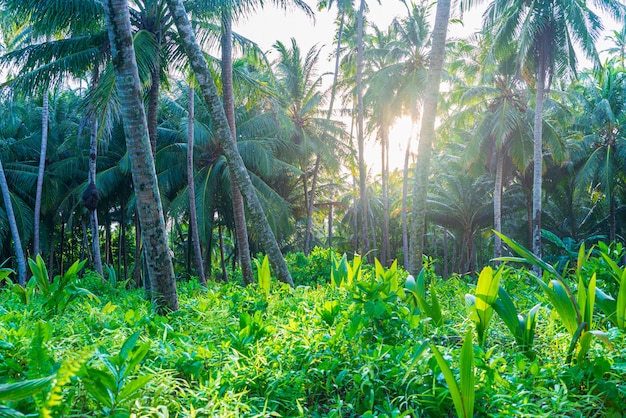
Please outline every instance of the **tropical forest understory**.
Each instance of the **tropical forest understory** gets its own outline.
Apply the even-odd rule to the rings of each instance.
[[[466,38],[454,37],[455,28],[473,2],[387,0],[399,13],[388,26],[377,26],[366,1],[238,0],[0,0],[0,417],[47,416],[335,416],[622,416],[626,402],[626,65],[626,6],[620,1],[485,1],[482,30]],[[266,51],[233,30],[233,25],[265,7],[278,7],[282,13],[334,14],[336,26],[332,48],[301,50],[297,36]],[[619,30],[603,30],[617,21]]]

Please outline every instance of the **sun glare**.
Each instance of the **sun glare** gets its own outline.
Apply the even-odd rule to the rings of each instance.
[[[404,161],[407,144],[411,137],[411,152],[413,155],[416,148],[415,139],[415,132],[410,117],[400,117],[390,129],[389,140],[389,167],[390,171],[398,170],[402,170],[404,166]],[[376,176],[380,174],[382,165],[381,156],[381,149],[380,142],[371,139],[366,142],[365,159],[370,175]]]

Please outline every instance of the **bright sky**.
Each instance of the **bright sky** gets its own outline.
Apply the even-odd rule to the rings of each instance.
[[[322,48],[319,73],[332,72],[334,68],[334,62],[329,58],[334,49],[333,38],[337,29],[335,22],[337,9],[317,11],[317,0],[305,0],[315,12],[315,21],[299,10],[281,11],[270,5],[247,19],[234,24],[234,31],[256,42],[268,55],[271,62],[276,56],[271,46],[278,40],[289,46],[291,37],[295,37],[304,54],[315,45]],[[398,0],[382,0],[380,5],[377,1],[371,0],[369,4],[368,20],[385,29],[394,18],[406,16],[406,7]],[[407,139],[411,134],[409,120],[399,120],[390,134],[390,156],[394,159],[391,163],[391,169],[402,167]],[[488,2],[484,2],[483,5],[465,14],[462,23],[451,21],[448,30],[448,38],[461,38],[466,37],[479,29],[482,23],[482,14]],[[366,161],[370,169],[370,175],[375,175],[380,172],[380,150],[376,144],[371,143],[366,146]],[[604,24],[607,29],[618,29],[618,24],[606,18]],[[608,48],[606,41],[601,36],[599,51]],[[453,11],[451,19],[459,19],[458,11]],[[435,7],[432,7],[431,18],[434,19]],[[328,76],[329,84],[333,76]],[[413,140],[413,150],[416,145]]]

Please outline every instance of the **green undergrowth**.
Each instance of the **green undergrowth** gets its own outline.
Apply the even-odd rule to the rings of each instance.
[[[179,282],[180,310],[167,316],[156,315],[141,291],[113,287],[88,273],[76,280],[83,294],[57,310],[36,287],[26,301],[8,286],[0,287],[0,416],[150,416],[154,417],[325,416],[343,417],[370,416],[620,416],[626,401],[626,334],[597,311],[595,328],[605,333],[606,339],[592,339],[585,352],[566,361],[572,339],[549,300],[525,269],[503,268],[499,283],[521,315],[539,304],[533,341],[524,350],[498,313],[488,313],[485,305],[468,306],[468,293],[478,300],[476,280],[464,277],[439,278],[428,267],[420,277],[407,280],[407,273],[395,267],[370,266],[317,249],[311,257],[289,255],[296,286],[294,290],[271,279],[270,287],[209,283],[205,289],[195,281]],[[480,323],[486,325],[480,341],[476,333]],[[482,313],[478,321],[476,307]]]

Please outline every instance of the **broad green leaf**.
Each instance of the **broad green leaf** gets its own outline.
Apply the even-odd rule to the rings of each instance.
[[[88,380],[82,380],[83,385],[88,394],[94,398],[102,404],[107,407],[111,407],[113,404],[112,398],[111,400],[112,393],[100,382]]]
[[[492,306],[498,296],[499,283],[501,275],[501,268],[494,274],[493,269],[487,265],[480,273],[476,289],[475,307],[478,318],[476,325],[479,339],[479,344],[483,345],[485,342],[489,325],[493,311]]]
[[[430,348],[443,374],[452,398],[458,417],[467,417],[464,410],[464,402],[458,385],[453,373],[450,368],[447,362],[443,357],[435,345],[431,343]]]
[[[539,258],[527,249],[513,240],[498,232],[494,231],[510,248],[523,258],[524,261],[530,264],[541,268],[542,269],[547,271],[562,281],[563,279],[561,275],[555,270],[553,266],[545,262]],[[519,259],[515,259],[503,257],[498,259],[502,261],[519,261]]]
[[[535,277],[536,281],[548,297],[553,306],[557,312],[563,324],[570,334],[570,335],[574,335],[578,327],[578,314],[570,296],[566,289],[561,282],[553,279],[548,285],[540,279]]]
[[[626,277],[622,277],[618,292],[618,295],[616,305],[616,320],[618,328],[622,329],[622,330],[626,329]]]
[[[135,351],[131,354],[127,363],[124,368],[125,368],[122,378],[125,378],[131,374],[134,370],[137,365],[144,359],[148,352],[150,348],[150,343],[149,341],[139,345]]]
[[[43,377],[43,378],[27,380],[5,384],[0,384],[0,401],[14,401],[29,397],[42,391],[54,378],[54,376]]]
[[[473,413],[475,397],[474,374],[474,355],[471,330],[466,333],[465,339],[461,349],[460,368],[460,388],[463,405],[464,417],[473,417]]]
[[[132,396],[136,392],[145,386],[153,377],[149,375],[145,375],[143,376],[139,376],[131,381],[125,384],[122,390],[119,394],[117,398],[117,402],[123,402],[124,400],[137,396]]]
[[[5,418],[22,418],[26,416],[20,412],[16,410],[3,405],[0,405],[0,417]]]
[[[0,282],[1,282],[11,274],[14,274],[14,271],[8,268],[0,268]]]
[[[118,357],[120,361],[119,364],[123,364],[128,358],[132,350],[135,346],[138,340],[140,335],[140,331],[137,331],[128,338],[124,343],[120,349],[119,355]]]
[[[518,333],[519,320],[516,308],[510,296],[502,286],[500,286],[498,292],[498,297],[493,304],[493,308],[503,321],[514,336]]]

